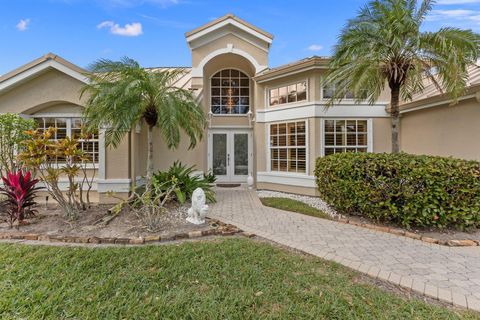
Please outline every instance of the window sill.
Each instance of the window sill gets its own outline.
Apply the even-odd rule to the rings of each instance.
[[[85,167],[87,169],[93,169],[98,170],[99,168],[99,164],[97,163],[93,164],[88,164],[85,166],[80,165],[80,167]],[[52,167],[56,169],[61,169],[59,168],[65,167],[65,164],[59,163],[61,164],[52,165]],[[45,166],[44,166],[40,169],[45,169]]]
[[[312,176],[305,174],[282,172],[269,171],[267,172],[257,172],[257,182],[262,183],[268,183],[284,185],[301,187],[312,188],[316,188],[315,176]]]

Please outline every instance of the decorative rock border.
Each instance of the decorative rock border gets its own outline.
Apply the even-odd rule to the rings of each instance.
[[[168,242],[177,240],[192,239],[209,236],[231,236],[236,234],[240,234],[247,237],[252,237],[255,235],[245,232],[244,232],[235,226],[211,219],[209,222],[215,228],[204,230],[197,230],[186,232],[171,233],[163,236],[157,235],[151,235],[143,237],[137,237],[133,238],[129,237],[122,238],[112,237],[81,236],[59,235],[50,235],[38,233],[6,232],[0,234],[0,239],[22,240],[33,241],[58,242],[69,243],[92,244],[102,244],[139,245],[160,242]]]
[[[454,247],[461,247],[480,246],[480,240],[460,239],[455,239],[445,240],[428,237],[424,236],[411,232],[396,228],[392,228],[384,226],[379,226],[367,223],[357,222],[359,221],[353,221],[343,217],[332,220],[334,221],[366,228],[377,231],[389,233],[429,243],[447,246]]]

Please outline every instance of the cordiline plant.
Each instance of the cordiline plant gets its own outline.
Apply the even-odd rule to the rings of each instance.
[[[31,208],[36,204],[35,200],[36,192],[42,187],[37,187],[38,179],[33,179],[30,171],[25,172],[25,173],[20,170],[16,172],[8,172],[6,177],[2,177],[4,186],[0,188],[0,192],[8,197],[5,201],[10,227],[13,227],[14,222],[18,220],[19,224],[27,217],[35,214],[37,210]]]

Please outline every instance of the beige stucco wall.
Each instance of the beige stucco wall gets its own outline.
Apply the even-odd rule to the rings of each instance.
[[[105,179],[130,179],[130,172],[129,145],[130,143],[129,138],[129,134],[127,133],[120,144],[116,148],[110,147],[106,147],[105,158]]]
[[[179,147],[175,149],[169,149],[165,143],[159,129],[155,128],[153,133],[154,153],[153,157],[154,163],[154,170],[166,170],[176,161],[180,161],[184,164],[190,166],[195,166],[196,170],[203,171],[207,171],[207,132],[205,131],[203,138],[194,149],[188,150],[190,143],[189,139],[182,131]],[[140,177],[145,176],[146,172],[147,150],[147,126],[142,125],[140,132],[132,132],[132,150],[133,172],[132,177]]]
[[[372,118],[373,130],[373,152],[378,153],[391,152],[391,118]]]
[[[25,82],[0,95],[0,112],[27,113],[33,113],[38,111],[39,109],[60,103],[66,104],[83,105],[85,100],[80,98],[80,90],[83,85],[83,83],[59,71],[51,69],[45,72],[36,77]]]
[[[400,138],[402,150],[408,153],[447,156],[472,160],[480,160],[480,149],[477,147],[480,140],[480,130],[478,130],[478,125],[480,117],[480,103],[474,99],[465,100],[454,106],[445,105],[406,113],[402,114],[401,121],[401,133]]]
[[[182,133],[180,143],[177,149],[169,149],[163,139],[158,129],[154,130],[154,165],[156,170],[166,170],[172,165],[174,161],[180,161],[184,164],[190,166],[195,166],[196,170],[205,171],[207,170],[206,156],[207,148],[207,135],[205,133],[203,138],[194,149],[188,150],[190,143],[190,141],[186,134]]]
[[[263,50],[257,47],[233,34],[227,34],[213,41],[192,50],[192,67],[197,67],[202,60],[211,53],[219,49],[225,49],[231,43],[235,49],[241,50],[249,54],[261,65],[268,65],[268,52],[265,47]]]

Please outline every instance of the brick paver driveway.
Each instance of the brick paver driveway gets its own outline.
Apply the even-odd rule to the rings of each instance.
[[[254,191],[237,188],[235,189],[217,189],[218,202],[211,208],[209,216],[237,226],[246,231],[276,242],[344,265],[370,275],[457,305],[480,311],[480,247],[454,248],[430,244],[408,238],[336,222],[265,207],[261,203]]]

